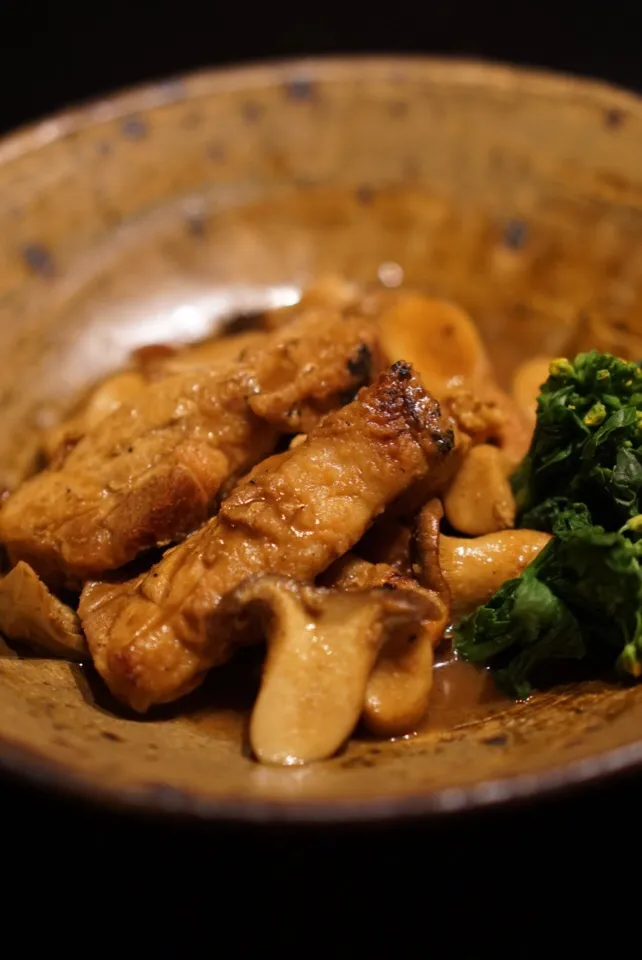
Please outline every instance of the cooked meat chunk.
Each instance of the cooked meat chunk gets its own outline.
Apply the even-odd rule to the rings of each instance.
[[[71,660],[82,660],[89,654],[78,616],[72,608],[64,604],[52,594],[27,564],[20,562],[0,582],[0,632],[10,640],[18,640],[39,650]]]
[[[222,598],[252,574],[268,572],[310,581],[355,544],[375,517],[417,479],[438,468],[452,450],[452,432],[441,418],[438,404],[425,391],[406,363],[398,362],[346,407],[327,415],[299,446],[257,465],[222,504],[219,515],[168,554],[148,573],[124,584],[94,583],[84,588],[79,611],[96,666],[114,694],[141,712],[153,704],[174,700],[197,685],[209,668],[228,659],[238,641],[233,632],[210,629],[213,615]]]
[[[81,440],[83,436],[98,425],[117,409],[134,404],[145,385],[145,379],[139,371],[129,370],[109,377],[96,386],[88,397],[84,399],[72,416],[46,431],[42,439],[43,452],[48,463],[55,468],[63,463],[70,451]]]
[[[530,426],[512,397],[498,386],[488,354],[471,317],[459,307],[445,300],[431,298],[411,291],[382,294],[377,320],[384,352],[393,360],[400,355],[413,363],[429,390],[444,404],[449,396],[462,390],[469,392],[490,411],[494,410],[494,435],[514,466],[526,454],[530,439]]]
[[[410,545],[412,534],[412,526],[386,513],[372,525],[355,549],[357,555],[373,564],[385,563],[394,568],[397,572],[407,575],[411,575]]]
[[[201,368],[213,369],[222,367],[239,360],[245,360],[258,349],[264,349],[267,339],[267,334],[261,331],[251,330],[236,334],[217,337],[180,348],[160,350],[152,348],[139,350],[135,356],[136,363],[140,372],[146,379],[161,378],[170,375],[192,371]]]
[[[364,382],[377,362],[376,331],[366,319],[335,317],[324,316],[318,322],[306,317],[267,337],[263,349],[240,361],[220,369],[178,374],[147,385],[133,404],[114,411],[74,447],[58,469],[49,469],[29,480],[5,502],[0,513],[0,537],[12,561],[25,560],[51,585],[74,584],[126,564],[147,548],[180,539],[207,519],[223,484],[272,451],[280,434],[308,430],[324,413],[340,404]]]
[[[303,290],[300,300],[293,305],[269,309],[261,318],[261,325],[267,329],[275,329],[281,327],[309,311],[315,312],[326,311],[333,313],[338,311],[345,314],[354,310],[362,314],[364,306],[362,286],[335,275],[329,274],[320,278],[312,285]]]
[[[125,406],[135,406],[139,396],[150,380],[204,368],[211,370],[225,366],[243,357],[252,348],[262,346],[267,334],[253,331],[233,336],[220,337],[182,348],[174,348],[162,345],[153,345],[139,350],[134,354],[135,368],[109,376],[92,389],[88,396],[83,398],[71,416],[45,432],[42,439],[43,451],[47,460],[54,468],[62,463],[69,452],[82,438],[116,410]]]

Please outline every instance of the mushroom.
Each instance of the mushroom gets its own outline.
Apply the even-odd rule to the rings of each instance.
[[[441,535],[439,541],[439,564],[450,591],[453,617],[455,621],[487,602],[506,581],[520,576],[527,565],[531,563],[551,538],[547,533],[525,529],[515,529],[502,531],[471,539],[453,537]]]
[[[0,581],[0,632],[10,639],[21,641],[54,655],[70,660],[80,661],[88,655],[85,639],[76,612],[53,595],[29,565],[21,561]]]
[[[405,291],[382,299],[382,308],[378,320],[384,352],[394,360],[403,357],[413,364],[429,390],[441,398],[453,381],[464,382],[472,387],[490,374],[490,366],[486,352],[476,327],[466,312],[446,300],[427,297],[419,293]]]
[[[348,554],[335,564],[328,573],[330,582],[336,587],[347,590],[358,590],[382,588],[410,593],[420,598],[424,604],[424,613],[414,632],[400,631],[393,634],[382,647],[367,684],[362,720],[371,732],[381,737],[393,737],[413,732],[426,713],[432,687],[433,651],[438,644],[449,619],[449,605],[445,581],[441,590],[427,589],[387,564],[372,564]]]
[[[307,586],[291,579],[268,575],[260,575],[249,579],[225,599],[217,616],[241,617],[252,622],[257,616],[267,634],[267,652],[260,692],[252,714],[249,740],[255,754],[262,763],[289,765],[305,763],[330,757],[344,744],[358,722],[363,706],[368,679],[380,649],[393,636],[413,634],[426,611],[426,600],[417,593],[405,590],[374,589],[346,591]]]
[[[449,523],[458,531],[473,536],[482,535],[513,527],[515,518],[515,503],[508,477],[509,467],[506,457],[498,447],[488,444],[482,444],[470,449],[444,496],[444,510]]]
[[[523,414],[527,419],[533,429],[536,423],[537,401],[541,387],[548,378],[550,365],[552,358],[538,356],[530,359],[521,364],[515,372],[512,385],[512,393]]]

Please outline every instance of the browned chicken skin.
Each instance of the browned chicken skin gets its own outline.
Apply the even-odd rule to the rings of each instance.
[[[442,419],[438,403],[427,394],[406,363],[399,362],[381,376],[373,387],[362,390],[356,400],[326,417],[301,444],[258,465],[234,490],[215,518],[164,557],[150,572],[122,585],[91,583],[83,591],[79,611],[96,667],[114,694],[139,711],[177,698],[196,686],[209,668],[228,659],[239,639],[230,631],[210,629],[220,600],[249,576],[263,571],[310,581],[357,542],[371,522],[411,484],[439,467],[452,451],[453,433]]]
[[[180,539],[206,520],[224,483],[243,472],[272,451],[280,434],[310,429],[324,413],[340,404],[369,378],[377,357],[376,331],[368,320],[328,314],[304,317],[269,335],[258,349],[228,366],[178,374],[147,385],[132,405],[117,409],[80,440],[57,469],[48,469],[25,483],[4,505],[0,514],[0,535],[12,562],[25,560],[49,585],[71,585],[124,565],[147,548]]]

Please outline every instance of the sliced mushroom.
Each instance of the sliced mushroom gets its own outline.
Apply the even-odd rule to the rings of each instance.
[[[447,519],[456,530],[472,536],[482,535],[513,527],[515,519],[515,503],[508,476],[509,466],[505,454],[499,448],[489,444],[483,444],[470,449],[444,497],[443,503]]]
[[[0,582],[0,632],[10,639],[21,641],[47,652],[70,660],[83,660],[88,654],[85,639],[78,616],[72,608],[63,603],[51,593],[28,564],[20,561]]]
[[[448,622],[449,610],[446,587],[441,593],[422,587],[412,579],[401,574],[388,564],[371,564],[349,553],[334,565],[328,573],[330,580],[336,587],[347,590],[360,590],[378,588],[413,593],[422,599],[425,605],[424,616],[414,632],[399,631],[390,636],[387,643],[382,647],[367,684],[363,716],[363,721],[372,732],[381,737],[397,736],[413,732],[427,711],[432,684],[433,650],[437,645]]]
[[[432,590],[439,596],[443,598],[449,608],[451,604],[450,587],[443,573],[440,560],[440,544],[441,536],[440,527],[444,512],[442,503],[439,499],[433,498],[424,505],[417,518],[412,547],[415,561],[414,566],[414,571],[420,583],[428,589]]]
[[[348,738],[358,722],[363,706],[367,681],[380,649],[390,636],[402,631],[412,633],[425,613],[425,599],[414,592],[379,589],[345,592],[303,585],[287,578],[266,575],[251,578],[226,599],[218,615],[255,619],[258,615],[266,631],[268,648],[261,687],[251,718],[250,739],[253,751],[261,762],[286,765],[306,763],[332,756]]]
[[[513,396],[533,429],[536,421],[537,401],[541,387],[549,375],[549,369],[552,358],[548,357],[534,357],[520,365],[514,374],[512,386]]]
[[[471,539],[459,538],[441,535],[439,542],[439,558],[441,570],[450,590],[453,620],[457,620],[487,602],[506,581],[519,576],[527,565],[531,563],[551,538],[549,534],[525,529],[503,531]]]
[[[486,352],[477,330],[470,317],[459,307],[445,300],[430,298],[416,292],[404,291],[382,299],[382,308],[378,321],[383,347],[387,355],[394,358],[405,357],[416,368],[428,388],[441,399],[449,384],[454,380],[472,385],[478,383],[489,375],[490,367]]]

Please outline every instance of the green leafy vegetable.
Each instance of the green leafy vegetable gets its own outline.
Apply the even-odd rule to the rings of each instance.
[[[642,489],[642,370],[640,364],[625,362],[611,355],[592,352],[578,355],[573,362],[563,359],[551,363],[549,378],[543,386],[538,401],[537,422],[529,452],[513,477],[513,487],[518,509],[517,526],[552,531],[557,518],[573,503],[585,504],[596,523],[608,530],[614,530],[642,511],[640,496]]]
[[[518,578],[505,583],[490,601],[460,623],[455,632],[455,648],[464,659],[490,665],[501,687],[521,698],[528,695],[536,668],[553,660],[589,660],[600,666],[616,666],[622,674],[642,678],[642,373],[642,364],[624,362],[608,354],[592,352],[553,362],[538,401],[537,422],[529,452],[513,477],[519,526],[551,532],[555,536]]]
[[[637,677],[642,676],[642,539],[642,517],[637,517],[618,532],[606,532],[603,527],[593,524],[584,504],[575,504],[560,513],[554,527],[555,537],[526,569],[520,578],[505,583],[490,601],[460,623],[455,632],[455,647],[463,659],[490,664],[500,686],[518,697],[527,697],[531,688],[530,677],[537,665],[556,659],[576,660],[590,657],[596,664],[611,665],[615,662],[621,672]]]

